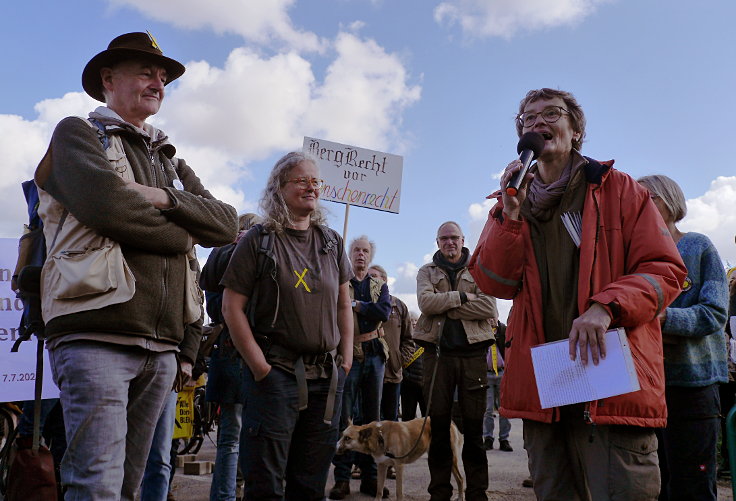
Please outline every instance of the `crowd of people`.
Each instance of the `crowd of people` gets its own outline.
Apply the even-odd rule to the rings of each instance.
[[[376,243],[365,234],[348,243],[328,225],[318,199],[322,185],[318,164],[304,152],[290,152],[274,163],[260,201],[260,213],[237,216],[236,209],[212,196],[162,132],[146,121],[159,111],[167,84],[182,76],[185,66],[165,56],[150,33],[130,33],[117,37],[88,63],[81,76],[86,93],[105,104],[85,118],[69,117],[59,123],[35,175],[48,252],[41,279],[42,308],[52,375],[59,390],[64,433],[58,440],[59,483],[65,500],[172,500],[170,450],[177,390],[194,374],[205,312],[217,329],[215,347],[208,357],[207,400],[219,403],[220,419],[210,500],[235,500],[237,478],[242,475],[245,500],[340,500],[351,494],[350,479],[358,478],[360,493],[387,498],[388,488],[379,493],[373,456],[360,453],[335,454],[337,439],[349,424],[413,419],[418,413],[431,418],[428,495],[432,501],[448,501],[453,497],[451,423],[463,432],[462,460],[468,501],[488,500],[488,449],[511,451],[509,418],[521,418],[533,492],[539,500],[716,500],[717,450],[723,415],[735,399],[726,320],[735,313],[722,261],[707,236],[677,229],[687,210],[682,189],[671,178],[657,174],[636,180],[606,163],[582,155],[586,118],[572,93],[544,88],[530,91],[520,102],[516,123],[517,134],[538,133],[544,145],[528,172],[518,158],[508,163],[478,244],[471,253],[460,224],[447,220],[436,229],[437,252],[416,274],[419,317],[389,291],[387,271],[376,262]],[[543,409],[536,388],[530,347],[567,339],[570,359],[597,365],[606,359],[605,331],[620,327],[625,329],[640,387],[638,391],[590,402]],[[496,298],[514,300],[507,324],[499,322]],[[214,248],[200,273],[194,245]],[[524,178],[518,190],[504,189],[520,171]],[[28,446],[27,422],[17,446]],[[334,481],[328,491],[328,472],[334,464]]]

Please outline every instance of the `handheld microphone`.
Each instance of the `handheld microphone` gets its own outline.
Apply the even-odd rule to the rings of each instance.
[[[520,139],[517,146],[517,153],[519,153],[519,158],[522,163],[522,167],[510,180],[505,189],[506,194],[510,196],[516,196],[521,185],[533,161],[537,158],[544,148],[545,139],[541,134],[534,132],[526,132]]]

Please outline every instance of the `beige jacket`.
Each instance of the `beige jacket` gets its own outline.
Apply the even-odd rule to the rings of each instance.
[[[485,294],[480,290],[466,267],[457,272],[457,290],[452,290],[448,274],[439,266],[432,262],[420,267],[417,277],[417,297],[421,314],[413,333],[414,340],[437,344],[446,318],[461,319],[469,345],[494,338],[491,320],[498,317],[495,298]],[[477,294],[478,298],[462,304],[460,292]]]

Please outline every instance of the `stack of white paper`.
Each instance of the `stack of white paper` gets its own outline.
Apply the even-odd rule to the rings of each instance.
[[[581,243],[582,227],[582,216],[580,212],[567,212],[560,215],[564,226],[575,244],[579,249]]]
[[[578,354],[575,361],[571,361],[569,355],[569,340],[563,340],[544,344],[533,347],[531,353],[540,401],[542,408],[548,408],[595,400],[640,390],[639,384],[626,334],[623,328],[609,330],[605,335],[607,357],[599,361],[598,365],[592,364],[592,356],[589,351],[588,365],[583,365]]]

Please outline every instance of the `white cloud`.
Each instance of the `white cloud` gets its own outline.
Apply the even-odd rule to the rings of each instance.
[[[309,61],[294,51],[264,58],[251,49],[239,48],[232,51],[223,68],[214,67],[203,61],[188,64],[187,73],[167,99],[165,120],[161,124],[178,141],[195,144],[199,143],[220,149],[239,159],[260,159],[276,151],[285,151],[300,147],[303,136],[307,135],[379,149],[393,147],[404,109],[419,99],[421,87],[409,85],[407,72],[397,56],[388,53],[371,39],[364,40],[352,34],[340,33],[334,43],[335,59],[329,64],[323,83],[318,82]]]
[[[496,199],[488,199],[480,203],[473,203],[468,208],[468,212],[470,220],[466,234],[466,245],[469,249],[473,250],[477,244],[481,232],[487,220],[489,210],[491,209],[496,202]]]
[[[305,51],[318,51],[323,49],[324,43],[315,33],[301,31],[294,27],[288,15],[288,11],[296,0],[210,0],[206,1],[196,0],[159,0],[152,2],[148,0],[111,0],[112,5],[121,7],[126,6],[132,7],[154,19],[185,29],[210,29],[218,34],[230,33],[240,35],[246,40],[264,45],[285,44],[289,47]],[[161,46],[166,54],[165,44]]]
[[[390,278],[394,278],[394,282],[391,286],[391,294],[397,295],[393,293],[403,293],[416,294],[417,284],[416,279],[419,266],[411,262],[404,262],[396,267],[396,276]]]
[[[203,61],[188,64],[186,75],[167,99],[165,121],[162,127],[178,141],[203,145],[226,152],[234,158],[259,159],[278,150],[289,150],[301,145],[302,132],[300,123],[308,108],[315,79],[309,62],[295,53],[291,52],[264,59],[250,49],[238,48],[231,52],[223,68],[214,67]]]
[[[407,85],[408,75],[399,57],[394,54],[389,54],[372,39],[364,40],[353,34],[343,32],[337,35],[334,45],[338,57],[329,66],[323,85],[315,90],[315,97],[308,110],[304,122],[304,129],[312,132],[314,136],[328,138],[335,141],[359,145],[374,149],[386,149],[395,142],[404,109],[418,100],[421,94],[421,87]]]
[[[736,212],[734,208],[736,204],[736,176],[726,177],[721,176],[712,181],[707,192],[701,196],[687,201],[688,215],[678,226],[682,231],[695,231],[707,235],[715,245],[722,259],[732,265],[736,265],[736,246],[733,238],[736,233]]]
[[[473,38],[496,37],[510,38],[519,32],[538,30],[577,23],[594,11],[597,5],[609,0],[492,0],[446,0],[436,7],[434,13],[435,20],[439,23],[458,24],[466,36]]]
[[[186,75],[169,89],[160,113],[150,119],[152,124],[165,130],[177,148],[177,155],[189,163],[212,194],[233,205],[240,211],[252,211],[262,187],[257,187],[245,195],[242,184],[251,178],[248,165],[267,156],[300,148],[303,136],[310,135],[377,148],[394,149],[403,110],[419,98],[421,88],[407,84],[408,74],[397,55],[388,53],[374,41],[342,32],[337,36],[323,83],[319,82],[313,71],[311,62],[295,51],[287,51],[267,58],[248,48],[233,49],[222,69],[204,61],[188,63]],[[4,132],[0,139],[0,235],[17,236],[25,219],[25,207],[19,182],[30,178],[46,148],[54,126],[63,117],[72,115],[83,116],[100,104],[82,93],[69,93],[60,98],[43,100],[34,107],[38,115],[33,121],[10,115],[0,115],[0,126]]]
[[[78,93],[68,93],[61,98],[42,101],[35,106],[38,116],[36,120],[29,121],[15,115],[0,115],[0,130],[4,131],[0,136],[0,157],[4,158],[0,166],[0,236],[15,238],[22,233],[23,224],[27,221],[27,209],[21,186],[22,182],[32,178],[36,167],[46,150],[54,127],[61,118],[68,115],[86,115],[91,99]]]

